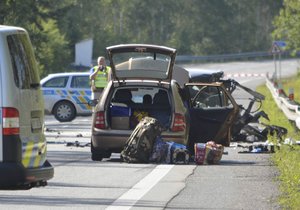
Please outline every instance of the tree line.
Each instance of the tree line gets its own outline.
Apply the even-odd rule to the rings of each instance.
[[[163,45],[177,49],[179,55],[206,55],[261,51],[266,51],[270,49],[272,41],[276,38],[283,38],[286,31],[281,12],[286,9],[285,5],[290,3],[299,4],[297,0],[176,0],[28,0],[24,1],[18,0],[0,0],[0,24],[24,27],[29,32],[35,51],[41,75],[44,76],[50,73],[68,71],[70,63],[74,62],[75,52],[75,44],[85,39],[93,38],[94,42],[93,57],[105,54],[105,47],[125,43],[142,43]]]

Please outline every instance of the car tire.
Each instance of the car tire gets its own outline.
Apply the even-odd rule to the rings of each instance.
[[[103,157],[101,154],[97,153],[92,153],[91,158],[93,161],[102,161]]]
[[[53,110],[54,117],[59,121],[62,122],[67,122],[71,121],[76,117],[76,113],[74,105],[70,102],[66,101],[61,101],[56,104]]]
[[[108,151],[104,151],[95,149],[91,141],[91,151],[92,155],[91,157],[93,161],[100,161],[104,158],[110,158],[111,154],[112,153]]]

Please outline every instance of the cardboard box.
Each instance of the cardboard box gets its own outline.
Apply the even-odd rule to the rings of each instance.
[[[131,127],[128,126],[130,125],[129,121],[129,117],[112,117],[111,120],[112,124],[111,122],[111,128],[114,129],[127,130]]]

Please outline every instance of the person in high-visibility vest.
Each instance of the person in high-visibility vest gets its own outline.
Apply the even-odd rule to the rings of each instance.
[[[92,100],[96,99],[100,99],[99,98],[102,92],[106,86],[110,78],[110,74],[111,68],[107,66],[106,65],[105,58],[101,56],[97,58],[97,61],[98,65],[93,67],[91,70],[90,81],[91,79],[91,87],[92,93],[91,98]]]

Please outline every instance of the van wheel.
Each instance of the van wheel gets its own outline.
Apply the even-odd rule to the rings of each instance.
[[[53,110],[54,117],[59,121],[62,122],[67,122],[71,121],[75,118],[76,114],[74,105],[72,103],[65,101],[61,101],[56,104]]]

